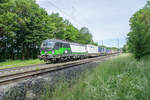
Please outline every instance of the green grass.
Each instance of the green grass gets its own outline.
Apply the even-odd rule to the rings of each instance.
[[[96,100],[146,100],[150,99],[150,57],[146,59],[144,59],[140,61],[136,61],[131,55],[127,54],[123,54],[123,55],[114,58],[110,60],[100,64],[99,66],[90,72],[88,72],[76,82],[76,84],[71,87],[68,86],[64,84],[65,85],[58,85],[55,91],[52,93],[48,91],[47,92],[46,96],[47,100]]]
[[[29,60],[13,60],[15,61],[11,60],[10,60],[3,62],[0,63],[0,69],[11,68],[16,67],[29,66],[27,65],[41,64],[45,62],[38,59],[31,59]]]

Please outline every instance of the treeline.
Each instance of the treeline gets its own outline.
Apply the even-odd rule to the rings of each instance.
[[[67,20],[65,20],[61,17],[60,17],[58,13],[53,13],[49,15],[46,11],[45,9],[39,7],[39,5],[35,3],[35,0],[0,0],[0,61],[3,61],[7,59],[25,59],[36,58],[39,52],[40,45],[42,41],[49,38],[53,38],[65,40],[73,42],[76,42],[84,44],[95,44],[92,39],[92,36],[88,28],[84,27],[80,29],[80,30],[75,27]]]
[[[148,1],[144,8],[141,9],[134,14],[130,20],[130,26],[131,28],[129,33],[128,34],[128,41],[127,45],[124,46],[124,50],[130,52],[132,52],[137,59],[139,59],[145,56],[150,55],[150,1]]]

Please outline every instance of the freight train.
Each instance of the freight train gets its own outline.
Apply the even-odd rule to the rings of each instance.
[[[51,39],[47,39],[49,40],[44,40],[41,45],[40,54],[39,58],[40,60],[44,60],[47,63],[52,63],[56,62],[69,61],[79,59],[84,59],[86,58],[99,56],[104,55],[111,54],[112,52],[113,51],[105,48],[101,48],[97,46],[91,45],[85,45],[77,43],[68,42],[61,40]]]

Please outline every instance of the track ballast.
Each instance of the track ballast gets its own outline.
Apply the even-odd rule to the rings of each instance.
[[[79,65],[80,65],[93,62],[94,61],[102,61],[106,60],[111,57],[118,55],[119,54],[113,54],[111,55],[103,56],[92,58],[85,59],[74,61],[61,63],[51,64],[41,64],[29,66],[22,67],[18,67],[5,69],[0,70],[0,85],[4,85],[14,82],[23,80],[34,77],[35,76],[36,76],[48,73],[49,72],[60,70],[67,68],[72,67]]]

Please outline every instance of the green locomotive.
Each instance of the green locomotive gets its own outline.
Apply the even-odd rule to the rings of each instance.
[[[72,43],[60,40],[50,39],[43,41],[43,43],[41,45],[40,56],[38,57],[42,60],[43,60],[48,63],[61,61],[65,61],[77,59],[86,58],[87,56],[86,46],[84,45],[83,45],[76,43]]]

